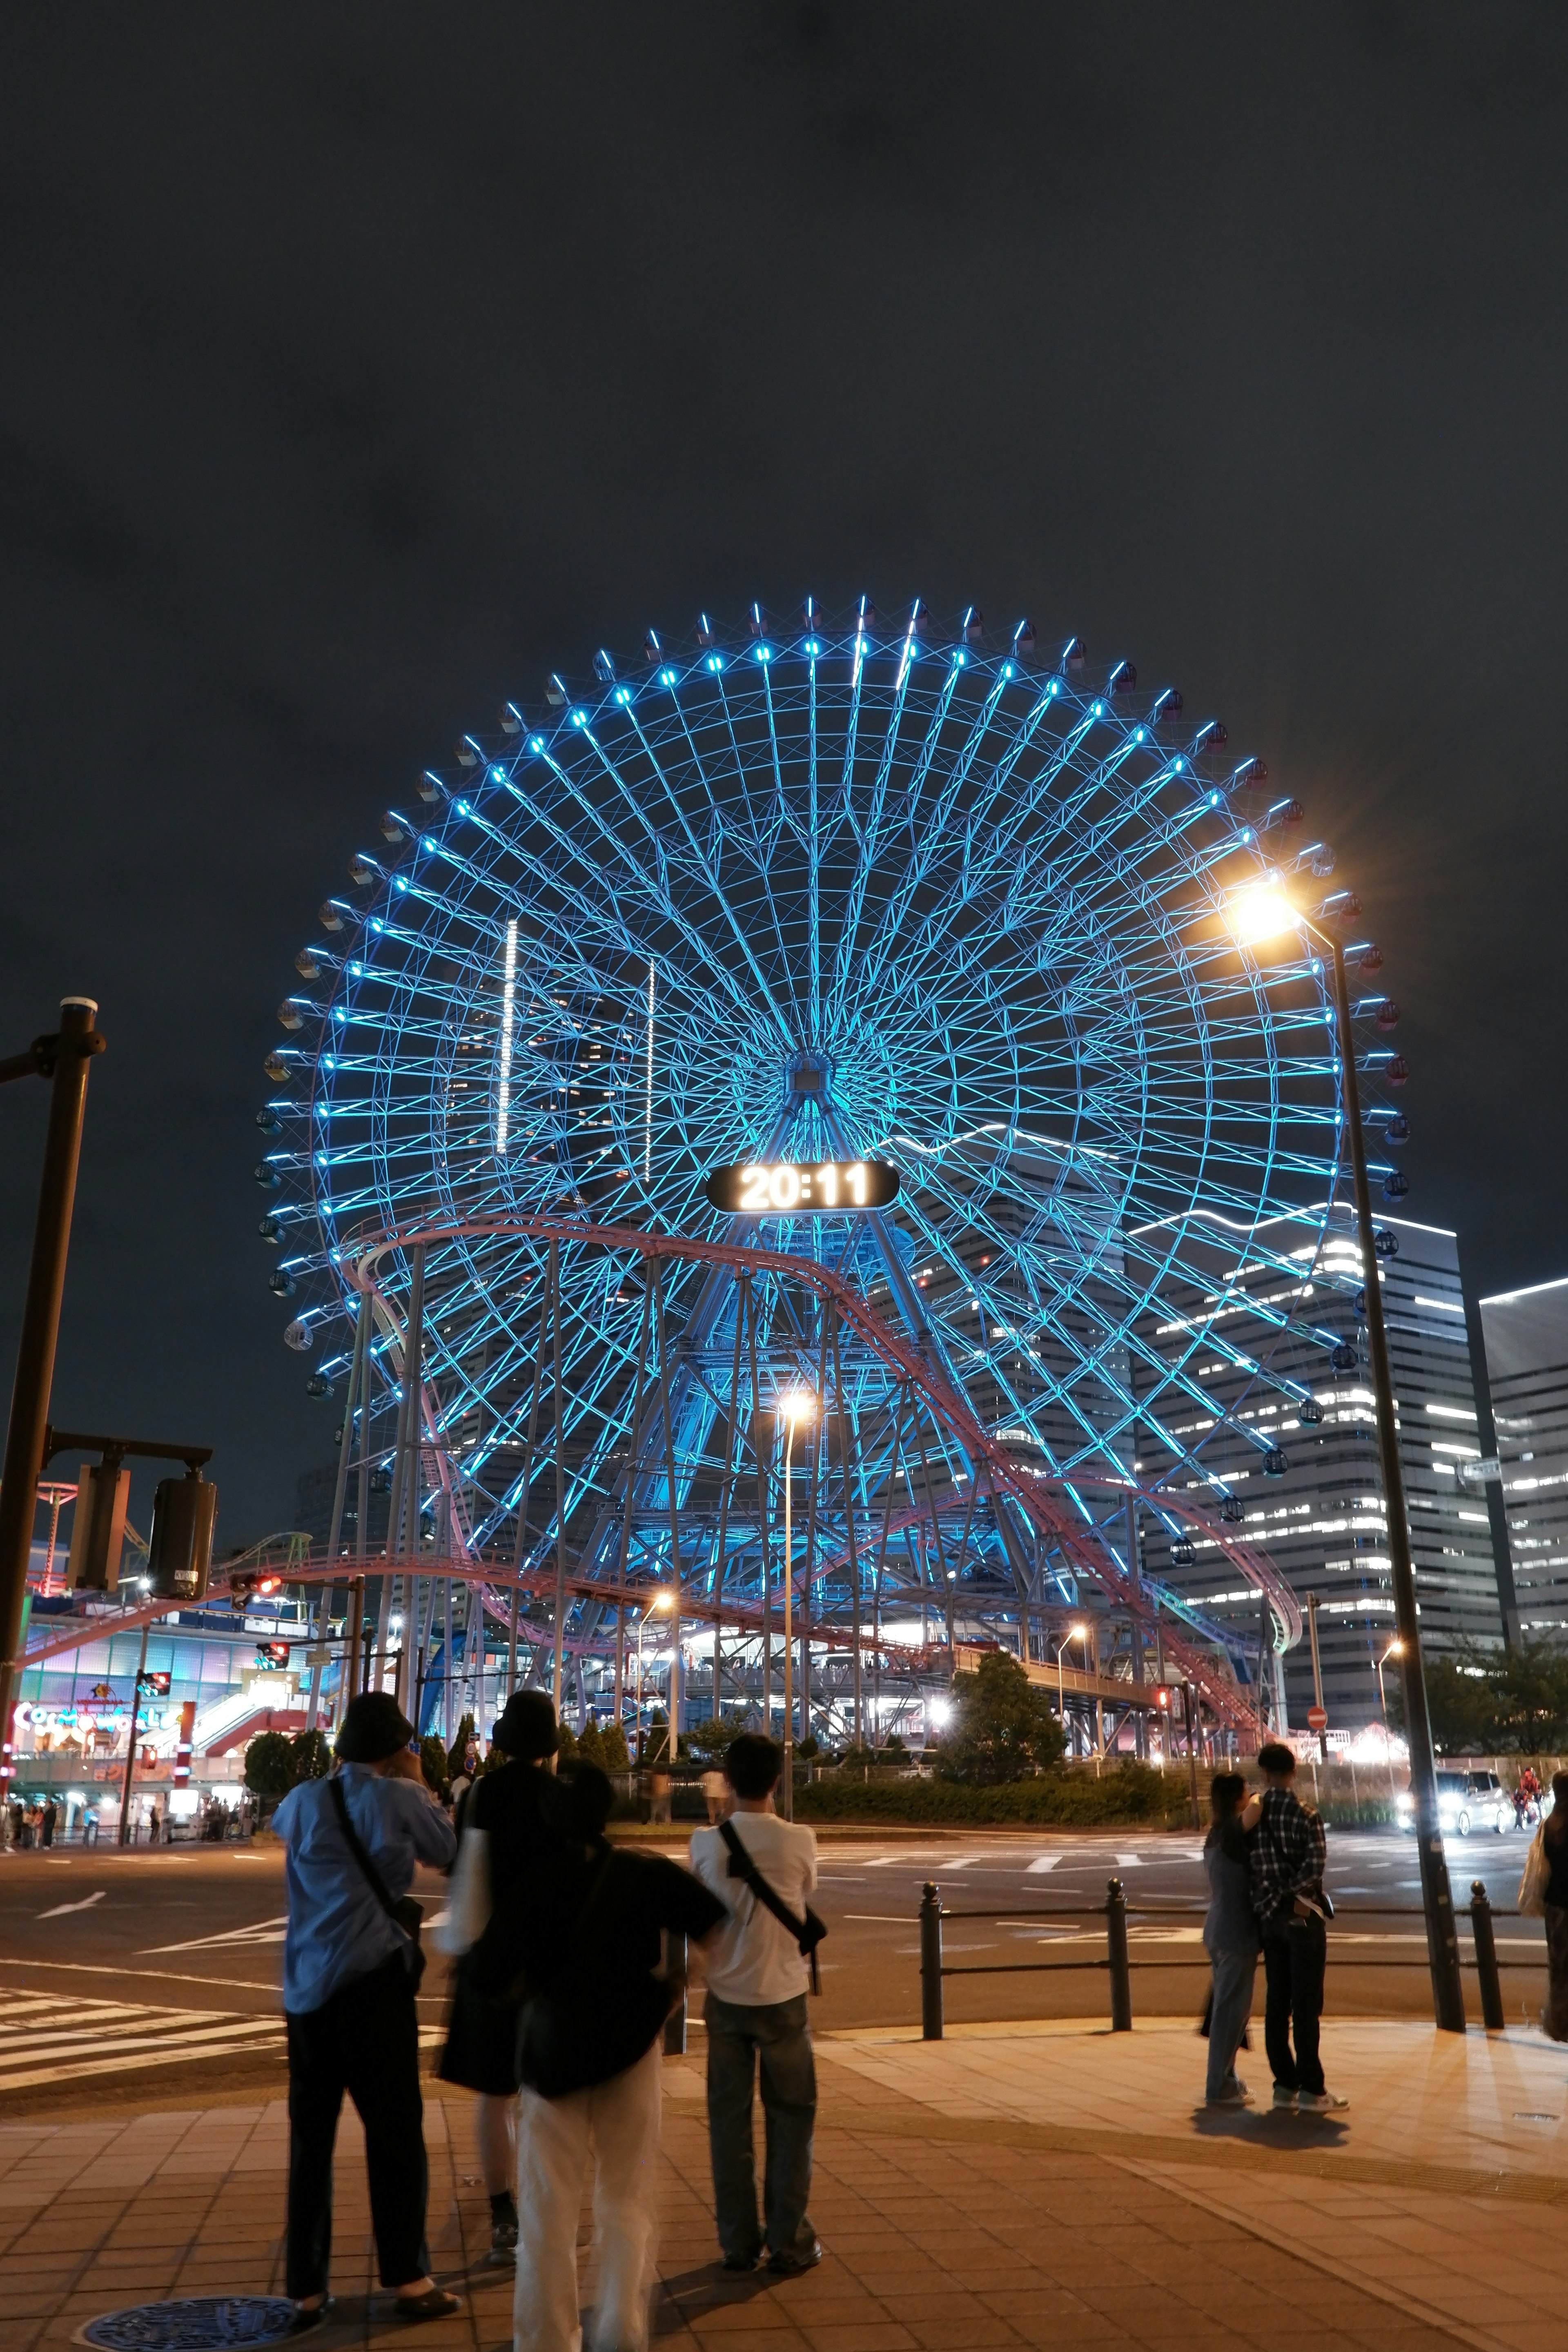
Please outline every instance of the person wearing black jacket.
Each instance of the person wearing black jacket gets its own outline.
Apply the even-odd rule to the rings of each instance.
[[[519,2228],[514,2192],[519,1995],[515,1989],[530,1913],[542,1880],[561,1867],[557,1835],[542,1819],[541,1799],[559,1747],[559,1729],[552,1699],[540,1690],[513,1693],[495,1727],[494,1744],[507,1760],[468,1785],[458,1814],[459,1845],[447,1927],[432,1937],[447,1952],[461,1955],[454,1971],[447,2039],[438,2070],[441,2078],[479,2093],[475,2134],[491,2214],[490,2262],[506,2264],[514,2258]]]
[[[1550,1874],[1544,1895],[1544,1916],[1549,1963],[1549,2000],[1542,2021],[1548,2034],[1556,2041],[1568,2042],[1568,1773],[1555,1773],[1552,1782],[1553,1806],[1540,1833]]]

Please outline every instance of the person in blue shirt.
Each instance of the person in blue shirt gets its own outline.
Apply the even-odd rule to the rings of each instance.
[[[1239,1817],[1248,1792],[1242,1775],[1221,1770],[1211,1781],[1211,1822],[1203,1853],[1210,1896],[1203,1936],[1213,1970],[1205,2095],[1208,2106],[1243,2106],[1252,2103],[1246,2085],[1236,2074],[1235,2063],[1250,2015],[1261,1934],[1251,1897],[1248,1847]]]
[[[354,1835],[393,1905],[406,1895],[419,1861],[447,1870],[457,1850],[453,1829],[423,1780],[411,1727],[389,1693],[365,1693],[349,1702],[337,1743],[338,1769],[331,1779],[305,1781],[288,1793],[273,1817],[273,1828],[285,1844],[289,1916],[284,1956],[284,1996],[289,2058],[290,2136],[286,2278],[297,2334],[320,2326],[332,2307],[330,2276],[333,2148],[343,2094],[350,2095],[364,2126],[370,2199],[382,2284],[395,2292],[397,2316],[415,2321],[448,2315],[460,2308],[459,2299],[436,2287],[425,2236],[427,2178],[419,2082],[415,1941],[386,1908],[345,1832],[338,1809],[340,1792]]]

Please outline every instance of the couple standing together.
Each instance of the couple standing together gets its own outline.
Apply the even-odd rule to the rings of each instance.
[[[1203,1937],[1213,1966],[1205,2104],[1214,2108],[1250,2105],[1252,2097],[1234,2070],[1251,2011],[1258,1957],[1261,1949],[1266,1975],[1265,2045],[1274,2081],[1273,2105],[1310,2114],[1344,2109],[1349,2101],[1327,2090],[1320,2053],[1320,2024],[1324,1991],[1327,1920],[1333,1913],[1323,1885],[1327,1840],[1319,1814],[1300,1802],[1294,1790],[1295,1753],[1282,1742],[1269,1742],[1258,1753],[1266,1787],[1250,1797],[1241,1774],[1218,1772],[1211,1783],[1212,1821],[1204,1853],[1211,1896]]]
[[[479,2092],[479,2137],[492,2219],[492,2259],[516,2260],[514,2332],[518,2352],[578,2352],[581,2343],[575,2239],[584,2179],[593,2155],[597,2352],[639,2352],[646,2340],[655,2256],[663,2025],[684,1991],[678,1963],[683,1937],[706,1954],[709,2119],[719,2234],[726,2267],[796,2273],[821,2259],[807,2211],[816,2093],[805,2001],[816,1839],[773,1814],[780,1751],[769,1739],[742,1734],[726,1757],[731,1818],[692,1837],[692,1869],[607,1844],[610,1783],[590,1765],[555,1780],[556,1716],[542,1693],[514,1694],[495,1730],[505,1764],[476,1782],[460,1820],[461,1841],[419,1781],[410,1727],[382,1694],[353,1701],[339,1742],[339,1774],[292,1792],[275,1820],[288,1849],[289,1925],[285,1954],[291,2131],[287,2277],[300,2332],[328,2316],[332,2141],[345,2088],[363,2116],[380,2273],[400,2318],[437,2318],[460,2307],[431,2277],[425,2230],[426,2183],[414,2000],[418,1959],[399,1914],[417,1859],[455,1870],[443,1944],[458,1958],[443,2076]],[[767,2136],[763,2220],[759,2222],[752,2144],[752,2084],[759,2069]]]

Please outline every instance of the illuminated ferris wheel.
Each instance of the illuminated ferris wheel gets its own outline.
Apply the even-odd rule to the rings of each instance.
[[[994,643],[975,611],[939,632],[923,608],[884,621],[866,599],[846,622],[803,612],[646,644],[633,664],[597,654],[591,686],[551,677],[417,781],[353,867],[354,898],[328,899],[270,1069],[268,1234],[311,1387],[342,1394],[359,1297],[353,1271],[374,1243],[382,1281],[358,1398],[368,1452],[390,1461],[417,1255],[429,1470],[417,1504],[464,1550],[631,1581],[665,1578],[744,1612],[778,1575],[776,1405],[781,1388],[837,1384],[813,1469],[806,1550],[790,1560],[823,1625],[847,1623],[880,1547],[879,1602],[963,1633],[1076,1595],[1098,1557],[1128,1572],[1127,1486],[1178,1537],[1195,1509],[1233,1526],[1236,1444],[1267,1475],[1279,1449],[1264,1416],[1212,1415],[1203,1371],[1219,1351],[1248,1395],[1308,1393],[1272,1367],[1283,1335],[1342,1345],[1321,1285],[1304,1294],[1338,1187],[1341,1076],[1325,977],[1307,947],[1238,948],[1224,912],[1240,886],[1279,874],[1312,911],[1355,910],[1294,802],[1125,664],[1092,671],[1078,641],[1047,654],[1027,622]],[[667,1261],[657,1280],[613,1235],[628,1230],[808,1261],[854,1288],[969,1421],[1050,1495],[1059,1541],[986,1478],[975,1444],[913,1399],[907,1370],[845,1328],[791,1269]]]

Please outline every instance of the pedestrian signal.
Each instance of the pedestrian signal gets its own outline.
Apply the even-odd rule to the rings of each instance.
[[[1157,1686],[1154,1693],[1154,1700],[1158,1709],[1167,1710],[1171,1707],[1172,1695],[1170,1688],[1166,1686]]]

